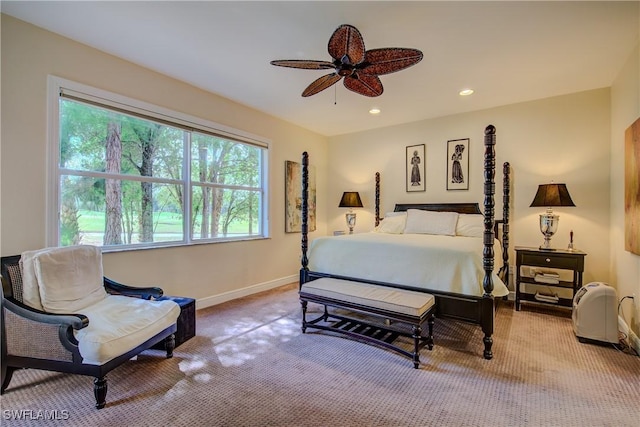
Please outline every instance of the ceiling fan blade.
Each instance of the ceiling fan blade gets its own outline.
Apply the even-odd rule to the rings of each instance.
[[[332,35],[328,44],[328,52],[333,58],[340,61],[346,55],[349,60],[349,64],[356,65],[364,61],[365,57],[365,45],[361,34],[354,26],[344,24],[337,28]]]
[[[383,93],[383,88],[381,80],[376,75],[355,75],[345,77],[344,86],[348,89],[359,94],[370,97],[377,97]]]
[[[307,97],[316,94],[325,89],[331,86],[341,79],[343,77],[335,73],[333,73],[321,77],[317,79],[313,82],[303,91],[302,96]]]
[[[422,60],[423,55],[420,50],[408,48],[382,48],[380,49],[373,49],[365,52],[365,60],[358,72],[365,75],[382,75],[396,72],[416,64]]]
[[[275,60],[270,62],[271,65],[293,68],[318,70],[321,69],[333,69],[334,65],[332,62],[315,60]]]

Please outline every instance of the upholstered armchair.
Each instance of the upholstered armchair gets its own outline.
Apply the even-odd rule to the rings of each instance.
[[[103,276],[101,250],[92,246],[76,246],[65,248],[54,248],[25,252],[19,256],[1,257],[2,288],[0,317],[1,321],[1,392],[6,392],[15,369],[32,368],[90,376],[94,377],[94,391],[97,409],[103,408],[106,404],[107,384],[106,374],[141,352],[163,341],[168,359],[173,355],[176,322],[181,308],[173,301],[155,301],[164,294],[159,287],[133,288],[113,281]]]

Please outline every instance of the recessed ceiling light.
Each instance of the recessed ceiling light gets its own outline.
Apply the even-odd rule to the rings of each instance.
[[[369,110],[369,113],[373,115],[376,115],[380,113],[381,111],[381,110],[377,108],[373,108]]]
[[[474,92],[474,90],[470,89],[464,89],[459,92],[459,95],[463,96],[467,96],[473,94]]]

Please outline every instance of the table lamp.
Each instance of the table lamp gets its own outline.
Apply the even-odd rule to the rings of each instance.
[[[349,234],[353,234],[353,230],[355,226],[356,222],[356,214],[354,213],[352,208],[362,208],[363,206],[361,199],[358,192],[344,192],[340,201],[339,207],[344,207],[349,208],[349,212],[345,216],[347,225],[349,229]]]
[[[537,192],[530,207],[547,207],[546,213],[540,215],[540,230],[544,237],[544,242],[540,249],[543,250],[554,250],[550,244],[551,238],[557,230],[560,216],[553,214],[552,207],[576,207],[570,196],[565,184],[558,184],[552,183],[548,184],[539,185]]]

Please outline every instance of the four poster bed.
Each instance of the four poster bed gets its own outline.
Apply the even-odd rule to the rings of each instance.
[[[447,317],[479,324],[484,334],[484,359],[493,358],[492,351],[495,309],[495,298],[507,296],[508,256],[510,168],[508,163],[503,164],[503,220],[494,220],[495,127],[490,125],[485,128],[484,181],[484,215],[476,203],[396,204],[393,212],[380,217],[380,175],[376,172],[375,203],[375,232],[340,236],[320,237],[314,240],[310,249],[308,243],[308,153],[302,153],[302,252],[300,276],[300,286],[319,278],[332,278],[422,292],[435,295],[435,317]],[[502,257],[502,266],[494,270],[496,252]]]

